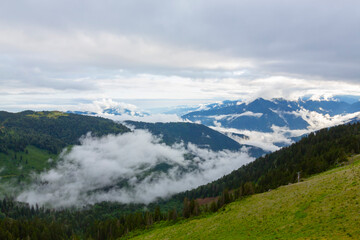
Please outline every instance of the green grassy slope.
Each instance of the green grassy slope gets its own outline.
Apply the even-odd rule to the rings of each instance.
[[[53,162],[49,161],[50,157],[55,162],[57,155],[49,153],[48,151],[40,149],[36,147],[32,146],[27,146],[24,152],[16,152],[10,149],[7,154],[0,152],[0,161],[1,165],[0,178],[0,183],[5,180],[10,179],[14,177],[27,176],[32,172],[38,172],[42,171],[47,168],[51,167]]]
[[[360,239],[360,156],[355,162],[347,166],[334,169],[312,177],[302,182],[281,187],[272,191],[251,196],[228,205],[222,210],[207,217],[181,222],[172,226],[155,225],[153,229],[138,236],[134,239]]]

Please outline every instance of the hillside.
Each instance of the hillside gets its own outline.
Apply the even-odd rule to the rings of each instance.
[[[184,197],[193,198],[198,198],[219,196],[225,189],[235,189],[244,186],[245,183],[252,182],[256,192],[263,192],[280,186],[288,183],[296,181],[299,170],[304,178],[314,174],[322,172],[347,160],[347,156],[360,153],[360,123],[354,123],[330,128],[326,128],[308,135],[298,142],[275,152],[259,158],[254,161],[211,183],[183,193],[173,196],[173,198],[181,202]]]
[[[205,217],[181,222],[172,226],[155,225],[153,229],[138,236],[133,239],[315,239],[360,239],[360,231],[358,227],[360,206],[359,202],[360,196],[360,157],[357,157],[356,161],[350,165],[334,169],[312,177],[302,182],[281,187],[272,191],[244,198],[228,205],[221,211]]]
[[[21,180],[32,171],[40,171],[52,165],[48,160],[50,158],[55,159],[62,149],[68,146],[79,144],[79,138],[89,132],[96,136],[101,136],[109,134],[117,134],[130,131],[128,128],[111,120],[97,117],[93,117],[64,113],[55,111],[51,112],[44,111],[42,112],[26,111],[18,113],[12,113],[0,111],[0,181],[15,177]]]
[[[227,149],[233,151],[239,151],[243,147],[249,148],[249,153],[251,156],[256,158],[261,156],[266,153],[262,150],[258,148],[240,144],[227,136],[204,125],[200,124],[182,122],[170,123],[151,123],[131,121],[126,121],[125,123],[138,129],[146,129],[155,135],[160,136],[165,143],[169,145],[182,142],[186,144],[191,143],[195,144],[199,147],[208,148],[214,151],[218,151]]]

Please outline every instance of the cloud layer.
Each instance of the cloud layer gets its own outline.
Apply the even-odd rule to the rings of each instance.
[[[184,146],[180,144],[169,147],[159,143],[159,139],[142,130],[137,130],[133,132],[115,136],[111,135],[100,138],[94,138],[89,135],[82,139],[81,145],[73,147],[70,152],[64,152],[56,167],[52,169],[35,176],[35,183],[19,195],[17,200],[30,203],[58,207],[81,206],[103,201],[115,201],[125,203],[149,203],[159,198],[166,198],[173,194],[190,189],[214,180],[253,160],[246,152],[233,152],[227,151],[213,152],[206,149],[201,149],[191,144]],[[157,167],[165,164],[172,167],[165,171],[152,171]],[[190,153],[196,156],[193,160],[186,159],[184,154]],[[120,184],[126,182],[125,186]]]
[[[358,53],[360,32],[355,30],[360,24],[359,1],[347,0],[341,2],[320,0],[316,1],[275,0],[270,2],[265,0],[247,1],[185,1],[167,2],[156,0],[149,3],[145,1],[121,1],[109,0],[104,2],[80,0],[75,2],[69,0],[54,2],[21,0],[12,2],[4,1],[0,3],[0,97],[4,109],[11,110],[23,109],[25,103],[35,105],[47,104],[62,105],[82,100],[93,100],[105,97],[116,99],[234,99],[250,97],[296,97],[306,94],[359,94],[360,57]]]

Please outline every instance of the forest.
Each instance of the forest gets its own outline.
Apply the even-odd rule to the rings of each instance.
[[[298,173],[304,178],[346,163],[351,156],[360,153],[360,122],[323,129],[310,134],[296,143],[275,152],[259,158],[254,161],[211,183],[183,193],[178,194],[169,199],[160,200],[147,206],[140,204],[134,204],[126,205],[117,203],[105,202],[77,209],[51,209],[40,206],[33,206],[15,201],[11,196],[5,197],[0,203],[0,239],[25,239],[29,237],[36,239],[115,239],[140,230],[150,228],[156,223],[172,224],[178,221],[217,211],[227,204],[237,199],[256,193],[265,192],[297,181]],[[66,134],[67,129],[71,129],[71,125],[78,121],[77,117],[73,116],[72,120],[62,121],[62,128],[49,125],[38,125],[39,132],[49,137],[56,137],[64,143],[76,143],[76,136]],[[7,128],[25,131],[26,127],[22,128],[15,123],[23,119],[34,119],[35,124],[40,118],[50,118],[50,116],[27,116],[33,112],[24,113],[11,123],[6,121],[6,116],[1,116],[1,124]],[[108,122],[98,122],[94,132],[98,134],[111,131],[128,131],[121,125],[117,128]],[[205,198],[213,199],[205,204],[200,201]],[[8,143],[5,150],[12,149],[13,143]],[[77,135],[82,132],[79,126]],[[3,137],[2,141],[6,143],[7,138]],[[30,143],[25,140],[19,140],[24,141],[24,145]],[[60,119],[63,117],[59,116],[53,119]],[[53,131],[45,129],[59,129]],[[24,137],[19,134],[19,138]]]
[[[11,113],[0,110],[0,152],[6,153],[10,150],[17,152],[23,152],[27,146],[31,145],[49,152],[53,154],[57,154],[65,147],[71,145],[78,144],[80,137],[90,132],[95,136],[101,136],[109,134],[117,134],[131,131],[123,125],[108,119],[65,113],[54,111],[51,112],[47,111],[38,112],[30,111],[25,111],[18,113]]]

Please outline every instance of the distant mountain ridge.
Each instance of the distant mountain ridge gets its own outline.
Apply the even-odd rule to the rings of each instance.
[[[84,115],[97,116],[110,115],[119,116],[140,117],[149,116],[149,114],[145,112],[139,110],[135,105],[123,103],[124,102],[117,102],[110,99],[103,99],[99,101],[95,101],[91,104],[87,104],[81,105],[78,110],[71,110],[67,111],[67,113],[71,113]]]
[[[214,104],[208,105],[208,109],[189,113],[182,116],[182,118],[195,122],[200,122],[208,126],[221,126],[225,128],[232,128],[246,130],[265,132],[272,132],[272,126],[286,127],[292,130],[305,129],[311,125],[306,117],[307,112],[314,112],[331,117],[338,115],[360,112],[360,102],[356,102],[352,104],[344,102],[332,100],[327,101],[323,100],[319,101],[309,100],[290,101],[283,99],[278,99],[266,100],[261,97],[249,103],[235,101],[225,101],[219,104]]]
[[[68,111],[65,113],[70,113],[84,115],[96,116],[100,114],[108,114],[117,116],[121,116],[125,115],[132,116],[140,117],[149,116],[149,114],[145,112],[135,111],[127,109],[109,108],[105,109],[102,109],[104,110],[100,112],[84,111]]]
[[[222,133],[236,141],[242,145],[251,146],[262,149],[266,152],[275,151],[282,147],[287,146],[297,141],[311,132],[324,128],[352,122],[357,122],[360,118],[360,103],[355,96],[336,96],[331,99],[312,100],[311,98],[306,99],[290,100],[279,98],[268,100],[261,98],[256,99],[250,102],[225,100],[227,101],[205,104],[201,104],[197,106],[181,106],[167,109],[161,118],[156,118],[156,114],[152,115],[139,111],[136,106],[129,104],[115,102],[110,99],[105,99],[93,102],[92,107],[83,108],[78,111],[73,111],[72,113],[106,117],[111,119],[120,121],[133,120],[145,122],[179,122],[182,120],[202,124]],[[180,117],[174,117],[175,114]]]

